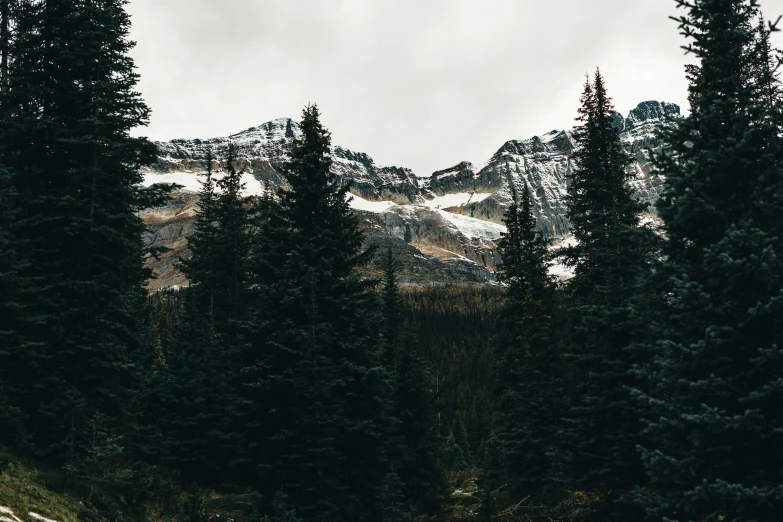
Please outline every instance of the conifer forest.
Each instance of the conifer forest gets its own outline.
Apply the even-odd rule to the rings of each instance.
[[[780,20],[755,0],[667,0],[682,48],[692,61],[682,72],[689,107],[665,113],[643,145],[630,149],[612,99],[613,78],[592,64],[572,108],[575,128],[564,133],[533,138],[534,155],[561,139],[568,192],[556,225],[529,168],[508,187],[508,202],[450,212],[420,201],[459,196],[430,182],[428,196],[375,193],[340,169],[349,164],[404,181],[404,169],[382,167],[332,143],[328,112],[312,101],[279,129],[284,156],[261,169],[238,139],[170,142],[171,153],[136,132],[153,114],[139,92],[127,0],[0,0],[0,522],[313,522],[514,521],[537,522],[783,522],[783,85],[780,80],[781,55],[772,42]],[[198,181],[192,190],[154,170],[173,160],[187,162],[189,170],[164,167]],[[157,223],[173,208],[193,209],[177,214],[176,248]],[[641,193],[639,159],[658,184],[653,199]],[[442,263],[443,252],[425,241],[439,241],[458,254],[454,266]]]

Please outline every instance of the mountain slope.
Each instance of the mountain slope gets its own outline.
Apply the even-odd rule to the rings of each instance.
[[[492,273],[498,261],[495,242],[503,230],[501,219],[513,198],[527,183],[534,197],[535,213],[543,230],[557,238],[567,237],[566,200],[574,141],[572,131],[554,131],[527,139],[507,141],[484,165],[477,167],[466,161],[434,173],[427,178],[419,178],[408,168],[379,166],[366,154],[335,145],[332,152],[333,170],[342,184],[352,182],[353,207],[358,214],[369,243],[393,248],[400,258],[403,278],[411,283],[464,282],[485,283],[492,280]],[[300,130],[292,119],[280,118],[225,138],[180,140],[158,143],[159,160],[143,172],[146,185],[162,182],[175,182],[185,186],[166,207],[143,211],[142,216],[151,229],[146,242],[151,245],[168,246],[174,251],[150,262],[160,277],[149,285],[152,290],[186,282],[176,269],[174,261],[179,256],[188,257],[186,235],[191,231],[198,188],[198,174],[204,172],[204,160],[209,149],[217,158],[224,157],[229,143],[237,145],[248,196],[261,194],[266,183],[274,187],[287,186],[280,168]],[[678,105],[649,101],[640,104],[625,117],[615,114],[615,124],[628,151],[634,155],[634,186],[645,200],[653,202],[660,192],[664,179],[650,167],[649,149],[661,146],[655,133],[668,116],[679,115]],[[553,267],[553,272],[563,276],[562,267]],[[377,274],[377,268],[370,266],[367,275]]]

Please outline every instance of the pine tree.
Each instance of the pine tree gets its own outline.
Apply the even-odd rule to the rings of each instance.
[[[25,374],[14,377],[25,381],[25,392],[20,398],[26,431],[37,446],[72,463],[85,450],[90,418],[105,414],[119,433],[132,431],[135,421],[132,403],[139,373],[137,357],[141,350],[134,317],[147,275],[143,268],[142,223],[136,211],[163,202],[167,187],[140,190],[140,166],[152,163],[156,147],[146,139],[130,137],[129,130],[146,123],[150,112],[134,89],[138,79],[128,53],[133,44],[128,40],[129,20],[121,0],[19,2],[15,35],[11,43],[7,80],[2,97],[0,160],[11,172],[19,203],[18,226],[25,267],[21,275],[32,282],[25,303],[33,320],[46,323],[46,328],[28,330],[24,339],[29,363]]]
[[[188,238],[188,247],[190,251],[190,258],[180,262],[180,269],[188,279],[190,293],[198,304],[199,313],[204,314],[197,319],[214,328],[217,321],[215,317],[215,293],[226,289],[221,289],[215,280],[217,248],[217,239],[220,233],[218,218],[218,203],[217,186],[214,174],[214,167],[215,159],[210,148],[205,157],[206,169],[199,193],[198,208],[194,224],[194,231]]]
[[[272,508],[274,515],[273,517],[264,517],[262,522],[302,522],[302,519],[298,518],[295,511],[289,507],[288,496],[283,490],[279,490],[275,494],[272,504]]]
[[[593,82],[586,81],[575,137],[578,147],[573,156],[574,169],[569,180],[568,216],[576,245],[561,250],[576,274],[568,283],[568,312],[570,324],[565,341],[569,409],[564,418],[560,453],[567,455],[572,487],[593,491],[599,500],[591,506],[591,516],[599,520],[635,520],[634,507],[620,504],[623,492],[645,481],[645,474],[635,448],[642,429],[629,389],[635,382],[632,372],[636,359],[629,346],[646,327],[634,313],[627,297],[633,294],[640,278],[648,272],[649,256],[654,244],[639,222],[646,205],[639,201],[628,182],[634,177],[629,156],[624,150],[612,121],[613,108],[602,75],[597,70]]]
[[[385,348],[384,361],[387,367],[395,374],[398,357],[397,350],[400,331],[403,325],[401,305],[397,280],[397,266],[390,247],[383,263],[382,290],[381,294],[383,305],[383,316],[382,333]]]
[[[229,145],[223,176],[217,179],[214,172],[215,160],[211,151],[207,151],[205,176],[199,195],[199,208],[195,222],[195,231],[188,239],[192,257],[180,264],[190,283],[183,304],[166,367],[158,369],[158,384],[171,387],[157,392],[163,400],[172,401],[171,408],[175,415],[162,419],[160,430],[168,434],[164,439],[172,446],[163,452],[176,468],[194,478],[213,484],[232,480],[243,457],[241,431],[238,420],[239,380],[236,375],[249,286],[246,265],[249,248],[249,215],[242,196],[241,172],[236,167],[236,147]]]
[[[248,286],[246,262],[249,250],[249,235],[250,217],[242,191],[245,187],[241,179],[245,171],[238,169],[237,148],[233,143],[228,146],[225,163],[225,173],[215,184],[220,191],[216,199],[214,211],[218,233],[213,239],[212,251],[213,263],[210,274],[212,279],[213,289],[211,308],[216,330],[223,338],[223,343],[233,351],[241,340],[239,331],[247,301]]]
[[[443,467],[448,470],[464,470],[468,468],[469,455],[466,455],[467,451],[464,444],[461,444],[454,430],[450,430],[443,443],[443,457],[442,459]]]
[[[558,360],[552,327],[554,284],[548,273],[548,240],[538,229],[532,208],[529,190],[525,187],[519,208],[516,201],[511,204],[504,219],[507,229],[498,246],[502,261],[498,271],[498,279],[505,283],[505,301],[498,320],[497,356],[494,414],[492,422],[494,462],[485,464],[486,481],[497,487],[502,485],[511,498],[535,497],[542,501],[543,491],[551,481],[551,467],[548,454],[557,431],[557,412],[560,407],[556,385],[558,377],[556,365]]]
[[[379,503],[381,507],[381,522],[409,522],[413,520],[410,503],[403,492],[405,488],[403,482],[396,473],[390,472],[384,478],[379,497]]]
[[[362,281],[355,268],[368,261],[372,253],[362,250],[363,235],[347,201],[349,186],[340,186],[331,170],[330,135],[321,123],[319,109],[315,105],[305,108],[300,126],[302,137],[296,141],[284,173],[291,188],[279,191],[281,227],[288,233],[276,256],[284,261],[274,268],[274,280],[265,288],[267,308],[265,316],[256,317],[261,332],[252,351],[264,357],[264,374],[255,385],[269,400],[263,421],[270,435],[266,452],[270,460],[261,464],[261,483],[275,491],[282,488],[289,492],[301,516],[314,520],[352,519],[357,520],[377,518],[377,499],[384,471],[382,435],[385,387],[380,365],[378,343],[377,304],[371,281]]]
[[[700,62],[689,71],[691,114],[663,134],[667,148],[654,159],[667,180],[657,207],[665,228],[664,258],[666,310],[657,324],[658,342],[651,345],[653,359],[639,370],[649,375],[651,383],[641,394],[650,435],[642,455],[653,487],[639,493],[651,520],[773,520],[779,517],[782,504],[781,411],[780,377],[783,373],[781,344],[781,246],[783,151],[780,87],[770,60],[767,30],[754,34],[755,2],[705,0],[697,3],[677,2],[687,13],[677,20],[689,43],[686,47]]]
[[[274,397],[270,395],[266,376],[269,368],[287,368],[294,363],[293,353],[285,350],[270,350],[267,346],[267,339],[279,328],[276,319],[277,304],[286,290],[285,282],[278,278],[280,268],[286,260],[286,252],[289,248],[289,234],[282,216],[282,209],[272,186],[267,182],[262,196],[253,203],[249,211],[250,229],[248,252],[246,262],[250,293],[246,327],[247,342],[243,344],[239,357],[241,389],[238,409],[244,430],[244,438],[247,445],[247,464],[244,474],[246,480],[262,491],[274,491],[278,484],[266,471],[273,458],[268,441],[275,432],[270,416],[281,408],[284,397]]]
[[[385,444],[389,449],[389,458],[392,470],[384,483],[384,490],[389,493],[390,481],[400,481],[400,491],[417,512],[434,513],[439,509],[445,486],[442,469],[439,464],[439,446],[435,423],[434,399],[431,387],[432,380],[428,361],[422,352],[421,345],[410,332],[410,327],[403,319],[403,311],[397,280],[397,266],[390,248],[388,249],[383,265],[383,277],[381,282],[382,312],[382,330],[384,353],[383,361],[388,370],[390,394],[388,416],[392,419],[387,431]],[[384,511],[392,508],[381,501]]]
[[[215,387],[220,385],[219,379],[213,379],[210,373],[213,354],[221,348],[208,324],[204,321],[198,301],[189,290],[185,290],[177,323],[174,328],[171,349],[167,357],[156,364],[148,386],[145,419],[149,424],[149,430],[154,434],[157,445],[152,451],[152,462],[179,471],[185,484],[195,481],[214,484],[223,477],[225,452],[220,431],[223,427]]]
[[[98,413],[88,420],[88,430],[84,435],[86,439],[84,445],[86,450],[75,459],[67,464],[65,468],[68,472],[84,481],[89,487],[88,501],[91,501],[95,492],[96,486],[107,485],[115,489],[126,485],[132,474],[130,469],[124,464],[122,456],[124,449],[121,435],[116,435],[116,430],[112,429],[111,420],[102,413]]]
[[[21,260],[12,230],[16,219],[16,202],[9,172],[0,166],[0,223],[4,224],[0,229],[0,296],[0,363],[0,424],[5,427],[0,434],[0,442],[17,445],[22,440],[19,397],[23,394],[24,384],[18,377],[28,375],[23,346],[23,322],[28,321],[23,306],[23,292],[26,286],[24,279],[20,276]]]

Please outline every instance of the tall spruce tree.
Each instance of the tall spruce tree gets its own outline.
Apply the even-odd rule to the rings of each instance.
[[[3,225],[0,229],[0,352],[0,425],[4,426],[0,438],[0,443],[17,445],[21,443],[22,433],[21,412],[19,408],[18,397],[23,391],[25,384],[18,377],[31,375],[26,366],[33,363],[28,357],[23,343],[25,326],[28,319],[24,309],[24,292],[26,285],[20,274],[21,255],[13,233],[17,215],[15,195],[8,170],[0,166],[0,221]]]
[[[505,285],[505,301],[498,320],[497,359],[494,412],[492,426],[493,462],[485,463],[486,480],[496,487],[503,486],[504,495],[511,501],[534,496],[538,502],[543,500],[544,490],[551,485],[551,465],[549,456],[557,429],[557,416],[560,406],[556,390],[558,357],[552,327],[554,284],[548,272],[548,239],[538,230],[529,191],[526,185],[519,203],[513,201],[503,220],[508,230],[503,235],[498,246],[502,261],[497,276]]]
[[[245,170],[240,169],[236,146],[231,142],[226,153],[224,174],[216,183],[219,192],[216,198],[214,211],[218,233],[213,239],[211,276],[213,288],[211,307],[216,330],[220,334],[225,345],[235,352],[240,341],[239,332],[247,299],[248,278],[246,264],[249,248],[249,234],[250,216],[242,192],[245,186],[241,180]]]
[[[199,195],[199,204],[194,233],[187,239],[192,256],[181,264],[190,285],[185,295],[166,368],[157,370],[159,383],[171,387],[158,392],[163,400],[171,400],[175,415],[160,419],[161,430],[169,434],[163,439],[173,446],[163,454],[179,469],[189,476],[213,484],[232,480],[244,455],[242,450],[241,431],[238,421],[239,380],[237,376],[241,334],[249,285],[245,266],[249,249],[249,215],[242,196],[241,170],[237,168],[236,147],[232,144],[228,147],[223,175],[218,177],[214,171],[216,161],[210,149],[205,159],[206,171]]]
[[[601,520],[635,520],[634,506],[617,504],[625,492],[634,485],[644,483],[645,475],[636,448],[642,428],[628,388],[635,383],[631,371],[635,362],[634,353],[627,348],[645,326],[632,311],[627,298],[648,269],[648,255],[652,245],[640,225],[640,215],[647,206],[638,200],[629,184],[635,173],[628,168],[631,162],[612,123],[613,108],[602,75],[597,71],[592,82],[586,81],[575,136],[577,147],[572,159],[574,168],[569,181],[568,216],[576,245],[563,249],[566,260],[574,269],[575,275],[568,284],[570,327],[565,341],[567,346],[569,406],[564,425],[567,435],[561,452],[570,454],[568,465],[572,487],[594,491],[599,500],[591,506],[590,517]]]
[[[89,419],[102,414],[108,430],[131,432],[135,421],[131,404],[139,373],[136,357],[142,350],[135,315],[147,274],[143,269],[142,233],[145,229],[136,211],[163,202],[166,190],[159,186],[151,190],[140,189],[140,167],[153,161],[156,147],[146,139],[130,137],[130,130],[147,122],[149,110],[134,89],[138,79],[128,53],[134,43],[128,40],[129,20],[122,0],[63,0],[44,2],[23,1],[17,6],[15,36],[10,43],[8,73],[1,101],[0,161],[10,170],[18,197],[18,226],[25,266],[20,275],[32,281],[25,303],[34,321],[45,321],[46,327],[25,332],[28,363],[26,372],[13,378],[25,380],[24,392],[17,397],[27,432],[37,447],[73,463],[88,451],[91,432]]]
[[[187,278],[189,283],[189,293],[199,306],[199,321],[210,328],[214,328],[217,321],[215,317],[215,292],[225,291],[215,280],[215,275],[217,268],[217,239],[220,234],[220,230],[218,218],[218,204],[217,181],[215,177],[215,160],[213,152],[210,148],[206,154],[204,180],[200,182],[201,187],[199,192],[198,207],[194,224],[194,231],[188,238],[188,247],[190,251],[190,258],[180,261],[180,268]]]
[[[217,215],[217,189],[215,175],[215,159],[210,148],[205,159],[205,172],[199,193],[198,206],[194,222],[194,232],[187,238],[191,257],[178,263],[190,285],[176,298],[178,319],[171,329],[171,338],[165,350],[160,349],[160,357],[153,366],[146,393],[144,421],[150,434],[149,457],[151,461],[179,471],[186,483],[195,480],[207,483],[216,466],[213,455],[223,456],[220,443],[214,448],[213,430],[221,428],[217,402],[214,398],[214,381],[210,381],[211,357],[220,351],[214,331],[213,295],[216,285],[213,281],[214,246],[219,233]]]
[[[349,187],[340,185],[331,170],[330,135],[320,122],[320,113],[316,105],[305,107],[300,125],[302,136],[296,140],[284,172],[290,188],[279,191],[281,227],[286,231],[286,241],[279,246],[278,258],[284,262],[274,267],[274,278],[265,288],[267,308],[264,316],[256,318],[263,335],[257,335],[254,353],[263,354],[264,372],[255,387],[266,397],[267,405],[261,413],[269,438],[254,444],[267,444],[268,461],[260,464],[262,484],[266,484],[268,494],[282,488],[289,493],[299,515],[310,520],[379,520],[377,501],[385,472],[383,440],[385,383],[380,365],[376,297],[370,281],[364,281],[355,270],[372,254],[362,250],[363,235],[347,201]]]
[[[666,231],[664,250],[667,308],[657,324],[658,342],[652,346],[653,360],[640,370],[651,376],[651,384],[642,395],[650,436],[643,453],[652,488],[639,493],[650,519],[680,521],[703,520],[749,521],[776,520],[783,507],[783,457],[780,452],[783,399],[780,383],[783,374],[781,248],[783,153],[780,85],[770,64],[767,30],[754,37],[753,22],[758,6],[753,0],[706,0],[698,2],[676,1],[686,12],[679,20],[681,33],[689,40],[686,49],[699,59],[689,76],[690,115],[663,134],[667,147],[654,159],[667,180],[657,207]]]
[[[269,394],[267,373],[270,368],[285,368],[292,363],[291,353],[284,350],[273,351],[267,348],[267,339],[279,327],[275,320],[276,302],[285,288],[284,282],[278,278],[280,268],[286,261],[286,251],[290,248],[289,234],[282,216],[282,210],[275,191],[268,182],[262,195],[250,207],[250,232],[248,253],[246,263],[250,293],[246,329],[247,342],[243,344],[239,354],[240,384],[238,408],[247,448],[247,462],[242,476],[260,490],[268,493],[276,491],[277,481],[267,472],[274,457],[268,441],[275,432],[270,415],[281,408],[284,397],[274,397]]]
[[[384,494],[389,498],[393,488],[399,485],[401,493],[414,512],[434,514],[439,510],[445,489],[444,475],[440,465],[439,438],[436,431],[436,418],[429,362],[423,352],[421,345],[411,332],[411,328],[403,318],[404,314],[397,281],[397,265],[390,247],[383,262],[383,275],[381,288],[382,306],[382,327],[384,354],[383,361],[389,376],[391,393],[388,401],[390,421],[385,445],[389,447],[390,473],[384,481]],[[395,507],[383,505],[384,512],[398,510],[400,506]]]

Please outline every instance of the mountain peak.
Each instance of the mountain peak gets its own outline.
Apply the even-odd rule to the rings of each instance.
[[[651,100],[639,103],[635,108],[631,110],[628,117],[626,118],[623,130],[628,131],[645,123],[659,123],[664,121],[667,116],[680,115],[680,107],[673,103]]]
[[[228,139],[241,139],[253,137],[259,137],[266,140],[285,139],[290,139],[295,138],[298,131],[298,124],[290,118],[285,117],[281,117],[261,124],[255,127],[251,127],[243,131],[229,135]]]
[[[465,171],[475,172],[476,169],[472,163],[468,161],[463,161],[449,168],[437,171],[432,173],[431,176],[432,178],[436,178],[440,176],[449,175],[453,175]]]

